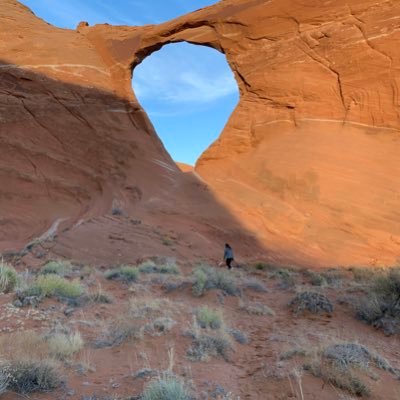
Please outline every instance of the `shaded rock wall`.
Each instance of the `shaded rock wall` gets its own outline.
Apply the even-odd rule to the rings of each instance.
[[[173,171],[173,182],[180,180],[174,165],[158,140],[148,119],[138,104],[131,87],[131,72],[144,58],[168,43],[183,41],[213,47],[225,54],[238,82],[241,98],[221,136],[200,158],[195,169],[208,183],[221,203],[272,252],[283,254],[296,263],[310,261],[323,264],[394,263],[400,248],[400,220],[399,105],[400,56],[396,47],[400,37],[400,3],[391,1],[353,0],[349,1],[241,0],[224,0],[212,6],[158,26],[126,27],[80,25],[76,32],[57,29],[36,18],[14,1],[6,0],[0,11],[0,47],[4,55],[1,85],[9,81],[0,98],[2,121],[0,132],[2,150],[19,162],[2,159],[0,167],[2,185],[1,208],[6,210],[2,224],[16,229],[15,238],[30,237],[33,226],[38,232],[57,218],[70,218],[103,211],[116,201],[132,208],[138,197],[176,199],[167,171]],[[16,223],[21,211],[30,217]]]

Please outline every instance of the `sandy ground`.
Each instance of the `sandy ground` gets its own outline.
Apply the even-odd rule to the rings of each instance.
[[[363,294],[362,286],[355,283],[350,272],[341,270],[339,283],[333,287],[311,287],[328,296],[335,308],[332,314],[293,314],[287,304],[298,291],[310,288],[309,276],[303,271],[289,271],[290,279],[281,278],[276,267],[262,272],[247,264],[243,264],[230,271],[220,268],[222,273],[233,278],[241,293],[237,296],[230,296],[218,289],[209,290],[201,297],[194,296],[192,289],[193,270],[197,261],[178,262],[181,273],[177,275],[141,273],[137,281],[129,284],[119,281],[105,279],[104,274],[112,265],[94,267],[76,266],[68,279],[79,278],[89,293],[100,289],[114,300],[111,304],[86,304],[72,307],[54,299],[46,299],[37,307],[16,308],[12,306],[14,294],[0,295],[2,339],[19,331],[33,330],[38,334],[48,332],[56,326],[80,332],[85,342],[84,348],[77,354],[58,364],[65,384],[58,391],[46,394],[29,394],[31,399],[75,399],[94,398],[115,399],[138,398],[152,377],[136,377],[137,372],[147,367],[159,374],[172,364],[172,372],[188,381],[199,399],[318,399],[322,400],[348,399],[352,397],[319,378],[314,377],[302,368],[309,356],[298,356],[285,360],[280,359],[284,353],[298,347],[311,354],[331,344],[350,342],[360,343],[387,359],[395,367],[400,368],[400,349],[398,336],[387,337],[381,332],[355,319],[352,303]],[[204,305],[221,311],[224,321],[223,331],[238,329],[248,337],[248,343],[240,344],[231,337],[232,348],[227,359],[212,357],[204,361],[191,361],[186,354],[193,340],[186,333],[192,329],[197,310]],[[153,314],[134,321],[142,329],[160,316],[176,321],[170,329],[162,332],[145,329],[141,339],[124,341],[118,345],[106,348],[97,348],[95,344],[110,324],[115,325],[117,321],[129,319],[129,303],[132,299],[150,305],[159,298],[163,305]],[[400,382],[391,374],[372,367],[367,371],[358,372],[370,390],[370,399],[396,400],[400,398]],[[274,315],[250,315],[243,307],[256,303],[268,306]],[[19,395],[8,393],[0,397],[6,400],[20,399]],[[161,264],[169,260],[157,258],[156,263]],[[22,271],[25,267],[21,261],[18,270]],[[225,392],[227,397],[217,396]]]

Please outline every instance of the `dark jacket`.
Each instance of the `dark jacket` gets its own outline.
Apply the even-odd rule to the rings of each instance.
[[[224,260],[225,260],[229,258],[233,259],[234,257],[233,250],[231,248],[225,247],[224,256]]]

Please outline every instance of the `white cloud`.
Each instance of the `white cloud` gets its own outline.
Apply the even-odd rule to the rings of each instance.
[[[133,85],[138,98],[145,101],[164,102],[177,104],[190,103],[202,104],[209,103],[234,94],[238,91],[237,84],[223,55],[219,54],[214,50],[196,47],[192,45],[182,45],[170,45],[146,59],[134,72]]]

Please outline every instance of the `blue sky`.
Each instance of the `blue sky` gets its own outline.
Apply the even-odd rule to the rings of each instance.
[[[193,165],[200,155],[219,135],[238,101],[238,88],[224,56],[213,49],[184,43],[167,45],[143,61],[134,71],[133,86],[140,102],[149,115],[160,138],[171,155],[175,160]],[[88,21],[91,26],[97,23],[108,23],[116,25],[140,25],[160,23],[203,7],[213,4],[216,0],[72,0],[65,1],[54,0],[19,0],[34,11],[36,15],[59,27],[74,29],[81,20]]]

